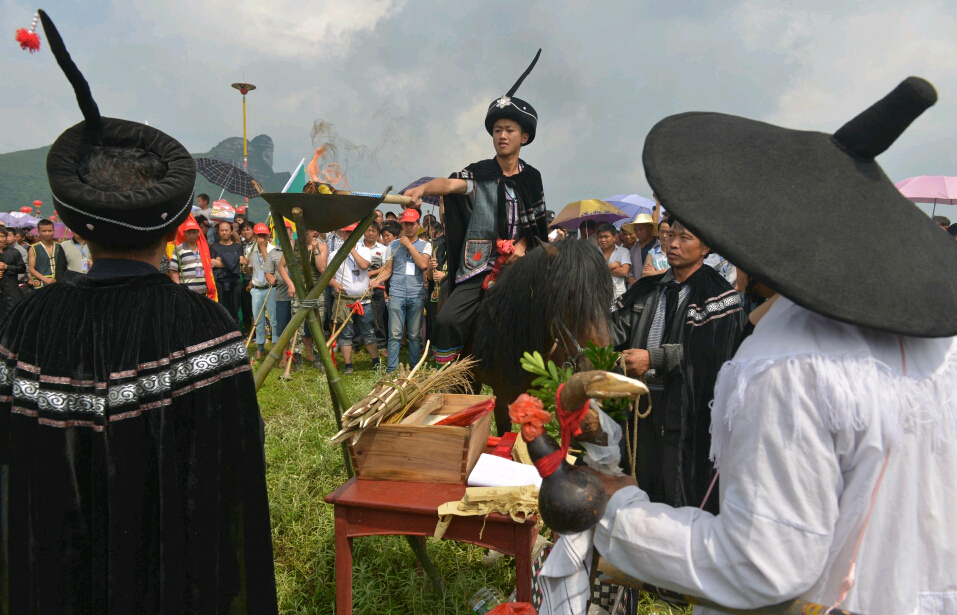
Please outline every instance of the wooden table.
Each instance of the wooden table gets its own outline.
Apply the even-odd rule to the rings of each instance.
[[[324,500],[334,505],[336,564],[336,614],[350,615],[352,611],[352,538],[359,536],[386,535],[418,536],[424,544],[424,536],[432,536],[438,521],[437,509],[442,503],[461,500],[465,493],[466,485],[362,480],[352,478]],[[536,537],[535,519],[531,518],[524,523],[516,523],[508,515],[490,514],[486,519],[481,516],[454,517],[443,538],[482,546],[514,556],[516,563],[517,602],[531,602],[531,553]]]

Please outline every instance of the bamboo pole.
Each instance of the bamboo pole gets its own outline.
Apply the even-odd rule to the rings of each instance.
[[[337,395],[342,406],[349,407],[348,399],[332,363],[331,355],[325,347],[325,337],[315,316],[315,311],[310,309],[302,309],[295,314],[275,345],[270,351],[255,376],[255,383],[258,391],[269,372],[281,358],[280,354],[288,344],[296,328],[305,320],[320,352],[320,357],[327,372],[327,379],[331,378],[330,387]],[[327,286],[332,277],[344,261],[349,252],[362,236],[365,230],[375,218],[375,213],[371,211],[368,216],[362,220],[346,240],[344,245],[332,260],[326,270],[311,291],[306,295],[300,271],[295,267],[290,268],[290,277],[300,301],[311,301],[317,299]],[[292,255],[292,248],[287,234],[278,233],[281,247]],[[281,214],[273,209],[274,219],[281,219]]]
[[[248,349],[250,343],[251,343],[256,331],[256,329],[265,309],[268,302],[268,298],[273,289],[274,288],[270,287],[265,298],[262,306],[260,310],[259,314],[253,324],[248,338],[247,338],[245,346]]]
[[[414,201],[410,197],[399,195],[385,195],[382,199],[382,203],[389,204],[395,204],[402,205],[409,208],[414,206]],[[365,196],[369,193],[364,193],[352,191],[345,191],[337,190],[335,193],[339,195],[352,195],[352,194]]]
[[[312,279],[312,266],[306,237],[307,229],[301,208],[297,207],[292,209],[295,225],[299,233],[299,239],[297,243],[299,252],[303,278],[306,292],[312,289],[314,282]]]
[[[286,380],[290,380],[294,361],[294,350],[299,338],[299,328],[297,328],[294,334],[291,344],[292,351],[289,356],[286,357],[286,363],[281,379]]]

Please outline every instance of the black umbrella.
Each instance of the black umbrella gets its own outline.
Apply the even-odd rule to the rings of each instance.
[[[257,180],[231,160],[215,157],[196,158],[197,171],[212,183],[231,193],[251,199],[259,197],[264,190]]]

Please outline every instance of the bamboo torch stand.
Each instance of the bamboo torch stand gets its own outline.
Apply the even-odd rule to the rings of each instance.
[[[255,385],[258,392],[270,371],[281,358],[285,348],[304,320],[308,326],[326,373],[326,377],[338,429],[342,430],[342,412],[352,405],[345,392],[338,372],[335,367],[320,324],[316,316],[316,309],[309,308],[299,310],[293,317],[255,375]],[[285,230],[276,233],[287,263],[290,277],[300,303],[314,301],[323,293],[334,275],[376,217],[374,210],[360,221],[335,256],[328,264],[326,270],[310,290],[306,287],[302,270],[296,265],[295,253]],[[444,583],[422,546],[415,537],[406,536],[408,544],[430,579],[438,594],[445,596]],[[350,478],[355,476],[346,442],[342,442],[345,469]],[[277,229],[283,229],[283,216],[272,205],[270,209]],[[301,215],[294,213],[301,238],[307,231]]]

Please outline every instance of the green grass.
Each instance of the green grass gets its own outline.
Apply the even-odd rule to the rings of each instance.
[[[348,479],[340,446],[329,445],[329,438],[337,431],[324,374],[310,366],[303,367],[290,381],[279,380],[280,369],[275,368],[257,394],[266,425],[266,457],[277,587],[281,613],[328,614],[335,612],[335,559],[333,509],[323,499]],[[507,597],[515,587],[514,559],[506,556],[487,568],[481,561],[486,550],[457,542],[428,540],[427,551],[448,589],[444,601],[437,595],[427,577],[419,571],[415,557],[403,537],[362,537],[354,539],[353,608],[357,615],[469,614],[468,598],[485,586],[497,587]],[[368,393],[381,375],[371,372],[371,359],[364,350],[353,357],[355,374],[341,377],[351,403]],[[644,594],[639,611],[640,615],[690,615],[690,609],[678,609]]]

